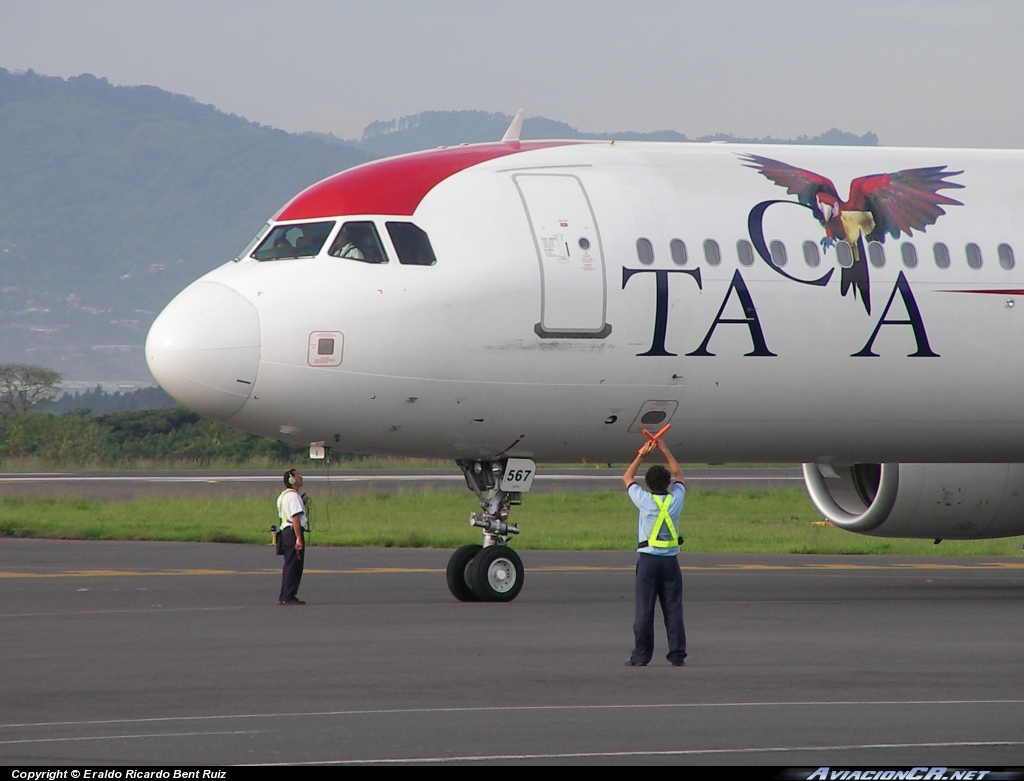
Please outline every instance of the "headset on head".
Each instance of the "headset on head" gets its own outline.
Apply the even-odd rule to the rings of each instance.
[[[295,476],[295,471],[296,470],[292,469],[287,471],[284,475],[284,481],[287,487],[291,488],[295,486],[296,479]]]

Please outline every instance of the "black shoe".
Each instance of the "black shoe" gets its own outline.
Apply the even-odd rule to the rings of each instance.
[[[296,597],[293,597],[287,600],[279,600],[279,604],[284,605],[304,605],[307,603],[305,601],[301,600]]]
[[[625,663],[625,666],[630,667],[640,667],[647,666],[646,664],[642,664],[634,662],[630,660]]]
[[[673,662],[670,664],[674,667],[678,667],[685,666],[685,661],[675,661],[677,662]]]

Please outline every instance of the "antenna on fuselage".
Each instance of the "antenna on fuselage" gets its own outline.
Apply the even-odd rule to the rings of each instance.
[[[520,140],[520,135],[522,127],[524,114],[524,109],[519,109],[502,138],[502,142],[510,144],[518,144]]]

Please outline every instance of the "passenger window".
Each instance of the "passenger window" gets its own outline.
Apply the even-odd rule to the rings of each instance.
[[[854,261],[853,250],[851,244],[845,240],[841,240],[835,243],[839,266],[846,268],[852,268]]]
[[[967,261],[968,266],[973,269],[980,269],[983,264],[981,251],[979,245],[972,243],[968,243],[965,248]]]
[[[881,268],[885,266],[885,258],[883,246],[880,242],[873,241],[868,243],[868,252],[869,262],[876,268]]]
[[[280,225],[273,228],[251,256],[257,260],[269,260],[304,257],[312,257],[318,255],[335,224],[333,221]]]
[[[933,246],[933,253],[936,266],[941,269],[949,269],[951,262],[949,251],[946,245],[942,243],[935,243]]]
[[[812,268],[817,268],[821,263],[821,256],[818,252],[818,247],[816,243],[812,242],[805,242],[802,246],[804,253],[804,262]]]
[[[901,255],[904,266],[909,269],[917,268],[918,263],[918,259],[915,245],[909,242],[905,242],[901,244]]]
[[[388,259],[382,246],[374,223],[370,221],[355,221],[343,223],[327,254],[333,257],[349,259],[370,263],[386,263]]]
[[[749,241],[742,239],[737,242],[736,247],[739,263],[743,266],[752,266],[754,262],[753,250]]]
[[[805,240],[802,245],[802,249],[805,262],[808,267],[815,268],[820,265],[819,245],[815,241]]]
[[[654,261],[654,255],[653,246],[649,239],[640,237],[636,241],[636,249],[639,262],[644,265],[652,265]]]
[[[1012,270],[1015,266],[1015,260],[1012,247],[1008,244],[1003,243],[998,246],[998,258],[1000,266],[1006,270]]]
[[[397,252],[400,265],[433,266],[436,262],[436,257],[426,233],[413,223],[401,222],[387,222],[386,227]]]
[[[773,240],[770,244],[770,254],[773,264],[777,267],[783,267],[787,264],[788,260],[786,249],[784,243],[778,240]]]
[[[673,263],[679,266],[685,266],[688,261],[686,246],[682,240],[678,239],[673,239],[670,243],[670,252]]]
[[[716,267],[720,265],[721,261],[721,253],[718,243],[712,239],[708,239],[703,242],[703,247],[706,261],[709,266]]]

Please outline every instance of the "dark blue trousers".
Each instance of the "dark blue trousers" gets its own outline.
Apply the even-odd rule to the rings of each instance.
[[[642,666],[648,664],[652,659],[654,647],[654,614],[656,601],[660,601],[668,638],[669,652],[666,657],[670,663],[681,663],[687,656],[682,604],[683,584],[677,556],[659,556],[640,553],[636,568],[636,600],[634,625],[635,647],[630,658],[632,664]]]
[[[283,535],[284,558],[281,589],[279,601],[287,601],[296,597],[302,577],[305,548],[300,552],[296,551],[295,545],[296,539],[294,530],[290,525],[284,527],[279,533]]]

